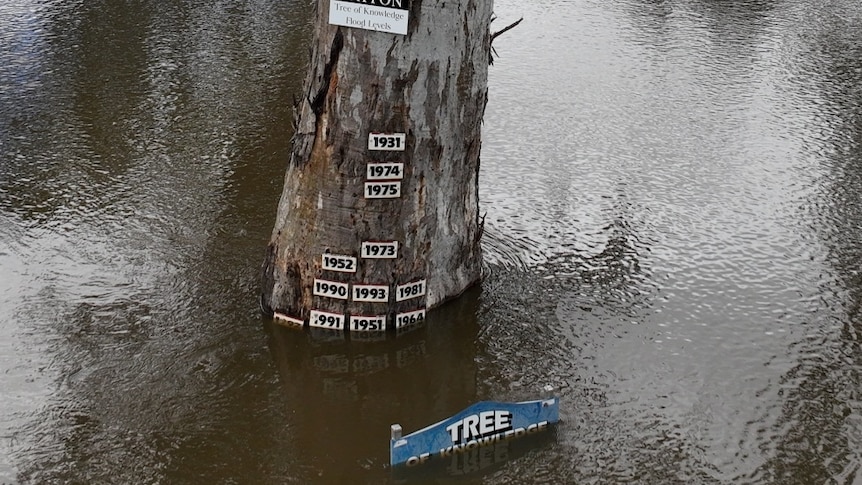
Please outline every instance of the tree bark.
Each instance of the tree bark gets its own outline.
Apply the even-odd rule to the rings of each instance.
[[[408,33],[401,35],[328,24],[330,0],[318,0],[312,55],[302,98],[297,103],[297,116],[293,144],[275,225],[263,267],[262,310],[308,322],[312,310],[348,315],[387,315],[388,328],[393,328],[396,314],[434,307],[458,295],[481,279],[481,224],[478,211],[478,178],[482,119],[487,99],[487,72],[489,67],[491,0],[413,0],[409,6]],[[366,198],[368,163],[404,163],[399,198]],[[405,133],[405,151],[369,151],[369,133]],[[397,241],[396,259],[363,258],[362,243],[371,241]],[[388,302],[355,301],[352,294],[355,284],[388,286]],[[355,273],[325,269],[324,254],[355,257]],[[349,284],[348,298],[315,295],[315,281]],[[424,295],[400,300],[398,286],[424,281]]]

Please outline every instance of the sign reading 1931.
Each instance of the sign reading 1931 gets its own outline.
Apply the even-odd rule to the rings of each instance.
[[[330,24],[385,32],[406,35],[407,31],[409,4],[408,0],[331,0],[330,5],[329,20]]]

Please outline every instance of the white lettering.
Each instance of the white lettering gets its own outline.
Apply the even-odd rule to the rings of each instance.
[[[468,416],[446,427],[453,444],[468,444],[480,439],[483,444],[488,442],[485,438],[505,433],[509,435],[512,428],[512,415],[510,412],[501,410],[491,410]]]

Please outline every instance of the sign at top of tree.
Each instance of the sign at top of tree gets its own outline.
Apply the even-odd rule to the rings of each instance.
[[[407,35],[409,9],[408,2],[401,0],[330,0],[329,13],[329,24],[373,30],[398,34]]]

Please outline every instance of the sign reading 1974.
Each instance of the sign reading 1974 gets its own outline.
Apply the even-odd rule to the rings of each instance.
[[[406,133],[369,133],[368,150],[385,151],[404,151],[406,146]]]

